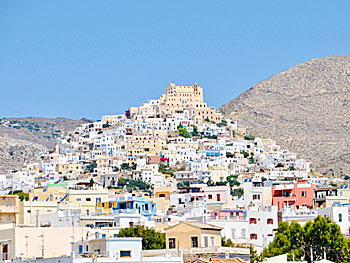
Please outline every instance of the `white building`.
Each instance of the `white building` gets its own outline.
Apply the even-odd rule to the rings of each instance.
[[[349,214],[350,207],[348,206],[334,205],[334,206],[321,209],[317,210],[318,215],[320,215],[325,217],[329,216],[332,220],[332,221],[339,225],[341,231],[345,236],[349,236],[350,234],[350,227]]]

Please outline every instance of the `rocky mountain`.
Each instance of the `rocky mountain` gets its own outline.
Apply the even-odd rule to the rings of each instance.
[[[238,121],[239,127],[246,128],[248,133],[266,138],[274,138],[282,147],[295,152],[301,157],[312,162],[314,168],[324,174],[350,175],[350,55],[340,55],[311,60],[294,66],[259,83],[221,107],[221,111],[228,117],[232,117]]]
[[[88,120],[84,119],[80,120],[74,120],[66,118],[54,118],[54,119],[34,117],[28,117],[24,118],[6,118],[0,119],[0,174],[6,173],[10,170],[19,168],[24,164],[37,160],[39,152],[47,151],[54,148],[57,138],[63,133],[73,130],[80,125]]]

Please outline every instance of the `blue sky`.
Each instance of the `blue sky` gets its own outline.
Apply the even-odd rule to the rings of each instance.
[[[27,1],[0,0],[0,117],[38,116],[100,119],[100,115],[122,113],[130,106],[138,106],[149,98],[157,98],[163,93],[168,82],[183,84],[197,83],[203,87],[205,99],[209,105],[217,107],[234,98],[256,83],[290,67],[313,58],[342,54],[350,54],[350,24],[349,19],[350,1],[230,1],[130,1],[48,0]]]

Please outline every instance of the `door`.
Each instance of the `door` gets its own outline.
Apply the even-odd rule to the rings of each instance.
[[[3,245],[2,250],[2,260],[8,260],[8,244],[4,244],[6,245]]]

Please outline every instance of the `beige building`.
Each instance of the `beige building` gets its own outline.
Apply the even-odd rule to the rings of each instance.
[[[195,124],[201,123],[206,119],[210,121],[217,122],[221,122],[222,118],[221,114],[217,112],[214,107],[208,107],[206,103],[203,100],[203,90],[198,84],[190,85],[177,85],[173,83],[169,83],[163,95],[161,95],[160,99],[155,101],[152,105],[148,104],[148,108],[152,109],[151,113],[142,109],[146,106],[137,107],[133,107],[129,108],[130,115],[133,116],[142,115],[149,116],[153,116],[157,115],[159,117],[164,118],[168,116],[173,116],[176,114],[181,114],[187,111],[191,119],[193,119]]]
[[[208,224],[204,223],[184,222],[171,226],[165,229],[166,237],[166,249],[179,249],[194,248],[217,247],[221,247],[221,232],[222,228]]]
[[[49,202],[41,201],[34,201],[28,200],[30,201],[26,201],[20,202],[19,206],[20,216],[20,224],[29,225],[34,225],[39,226],[39,222],[40,222],[39,218],[41,215],[45,215],[57,212],[58,210],[58,205],[56,201]]]
[[[81,164],[73,163],[75,164],[71,163],[73,164],[57,164],[56,167],[56,172],[60,174],[68,176],[70,178],[74,178],[83,173],[83,170]]]
[[[19,199],[17,195],[1,195],[0,198],[0,223],[13,223],[18,224],[19,222]]]
[[[221,122],[221,114],[216,112],[215,107],[208,107],[206,103],[203,102],[203,90],[198,84],[190,85],[177,85],[170,82],[164,93],[160,98],[160,116],[164,117],[168,115],[173,115],[182,111],[186,109],[190,112],[190,116],[193,116],[196,124],[202,123],[205,119],[216,122]]]
[[[3,246],[1,251],[4,259],[25,258],[43,258],[66,256],[70,255],[72,245],[71,242],[86,239],[88,228],[78,227],[16,227],[12,224],[0,224],[0,240],[8,240],[7,245]]]
[[[63,183],[55,185],[55,187],[37,188],[32,189],[29,193],[29,200],[34,201],[44,202],[51,201],[59,201],[66,196],[67,192],[68,184],[66,183]]]
[[[221,182],[226,181],[227,176],[229,176],[229,171],[227,167],[225,166],[209,166],[209,170],[211,173],[211,180],[216,183],[217,182]]]
[[[89,215],[94,213],[98,211],[96,211],[97,204],[101,203],[106,202],[108,201],[109,191],[101,186],[96,184],[95,183],[92,187],[82,188],[80,189],[76,187],[76,189],[69,189],[69,193],[67,196],[67,202],[80,205],[82,214],[84,214]]]

